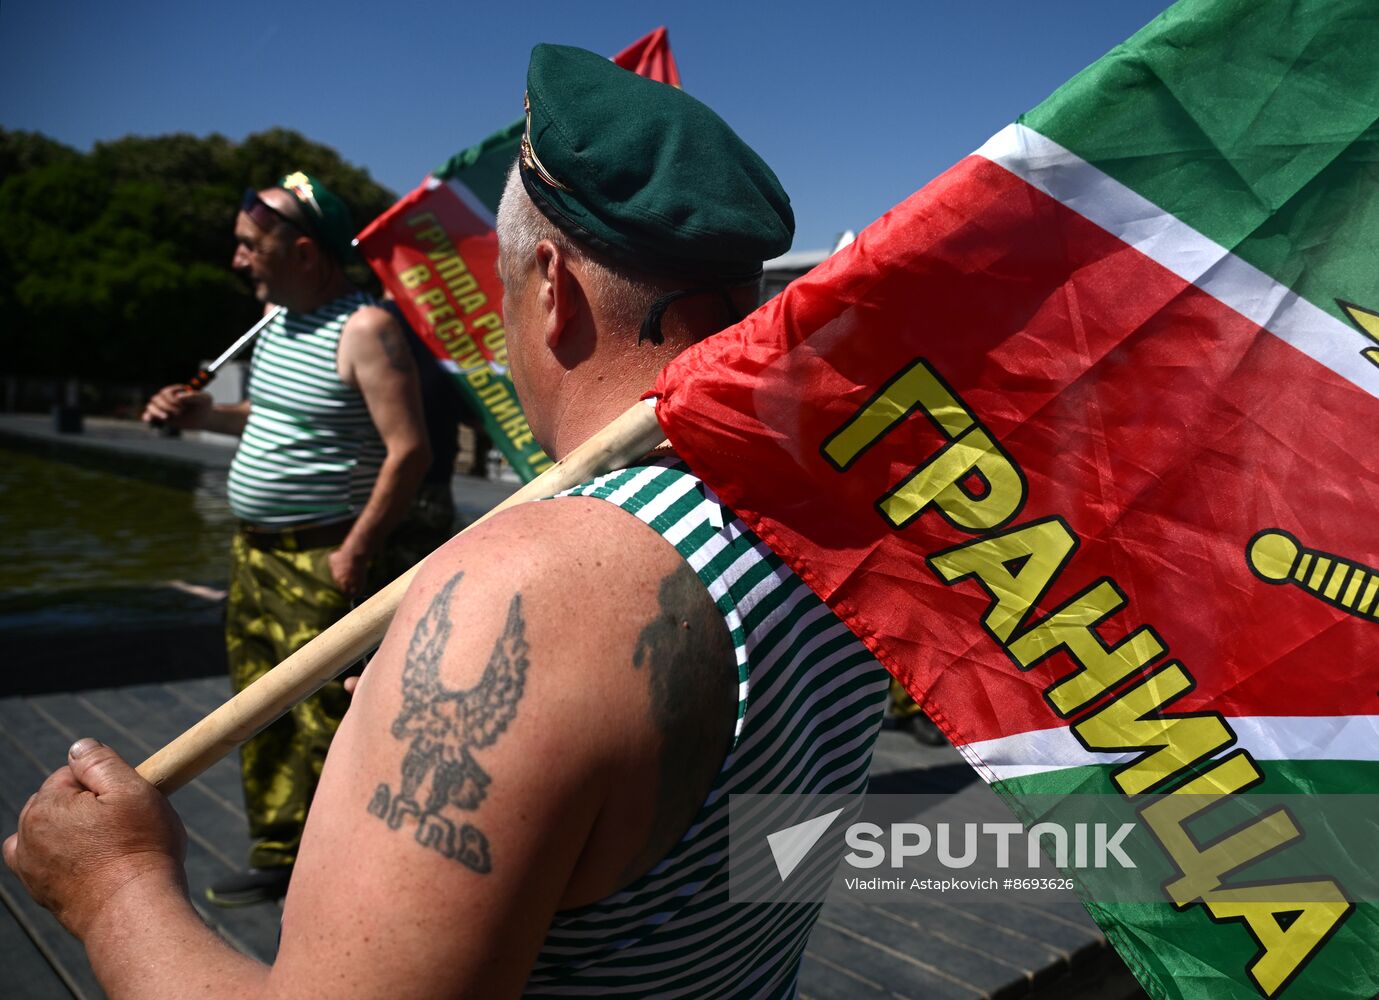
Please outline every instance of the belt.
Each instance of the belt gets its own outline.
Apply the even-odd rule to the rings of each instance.
[[[242,522],[239,527],[249,547],[259,550],[276,550],[298,551],[337,546],[344,541],[355,522],[351,520],[323,525],[298,528],[268,529]]]

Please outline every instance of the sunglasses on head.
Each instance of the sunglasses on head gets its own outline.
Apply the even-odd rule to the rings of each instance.
[[[254,188],[246,188],[240,206],[240,211],[247,215],[255,224],[264,229],[271,229],[275,227],[275,220],[285,223],[302,234],[321,243],[321,237],[310,224],[308,220],[299,220],[287,215],[263,200]]]

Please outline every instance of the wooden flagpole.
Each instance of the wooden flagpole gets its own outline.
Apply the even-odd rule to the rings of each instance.
[[[177,790],[380,644],[406,589],[422,563],[417,564],[259,679],[140,764],[137,772],[167,794]],[[477,520],[475,525],[514,505],[558,493],[592,477],[631,464],[665,440],[651,404],[640,401],[566,457]]]

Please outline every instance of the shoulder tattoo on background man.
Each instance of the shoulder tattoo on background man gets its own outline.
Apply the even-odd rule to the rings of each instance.
[[[449,689],[441,682],[440,667],[451,632],[450,596],[464,575],[458,572],[441,588],[418,623],[411,638],[402,675],[403,706],[390,731],[397,740],[411,740],[402,764],[401,786],[395,797],[386,782],[377,786],[368,810],[396,830],[408,819],[416,821],[416,841],[482,874],[492,870],[487,837],[469,821],[457,823],[442,813],[448,805],[460,810],[475,810],[484,799],[490,779],[471,754],[493,743],[514,717],[523,691],[529,657],[520,594],[512,597],[504,630],[496,643],[482,677],[472,688]],[[430,785],[423,807],[418,793],[429,778]]]
[[[381,344],[390,367],[395,371],[405,373],[414,366],[405,339],[405,334],[393,324],[389,324],[381,328],[379,335]]]

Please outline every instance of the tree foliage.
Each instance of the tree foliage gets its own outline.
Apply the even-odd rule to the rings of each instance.
[[[157,385],[189,376],[199,361],[215,355],[254,321],[260,309],[245,282],[230,270],[233,218],[245,187],[268,187],[284,174],[301,169],[318,177],[348,203],[360,228],[394,202],[396,196],[333,151],[290,130],[272,129],[236,143],[220,135],[135,137],[97,144],[90,153],[78,152],[39,134],[0,129],[0,329],[6,348],[0,371]]]

